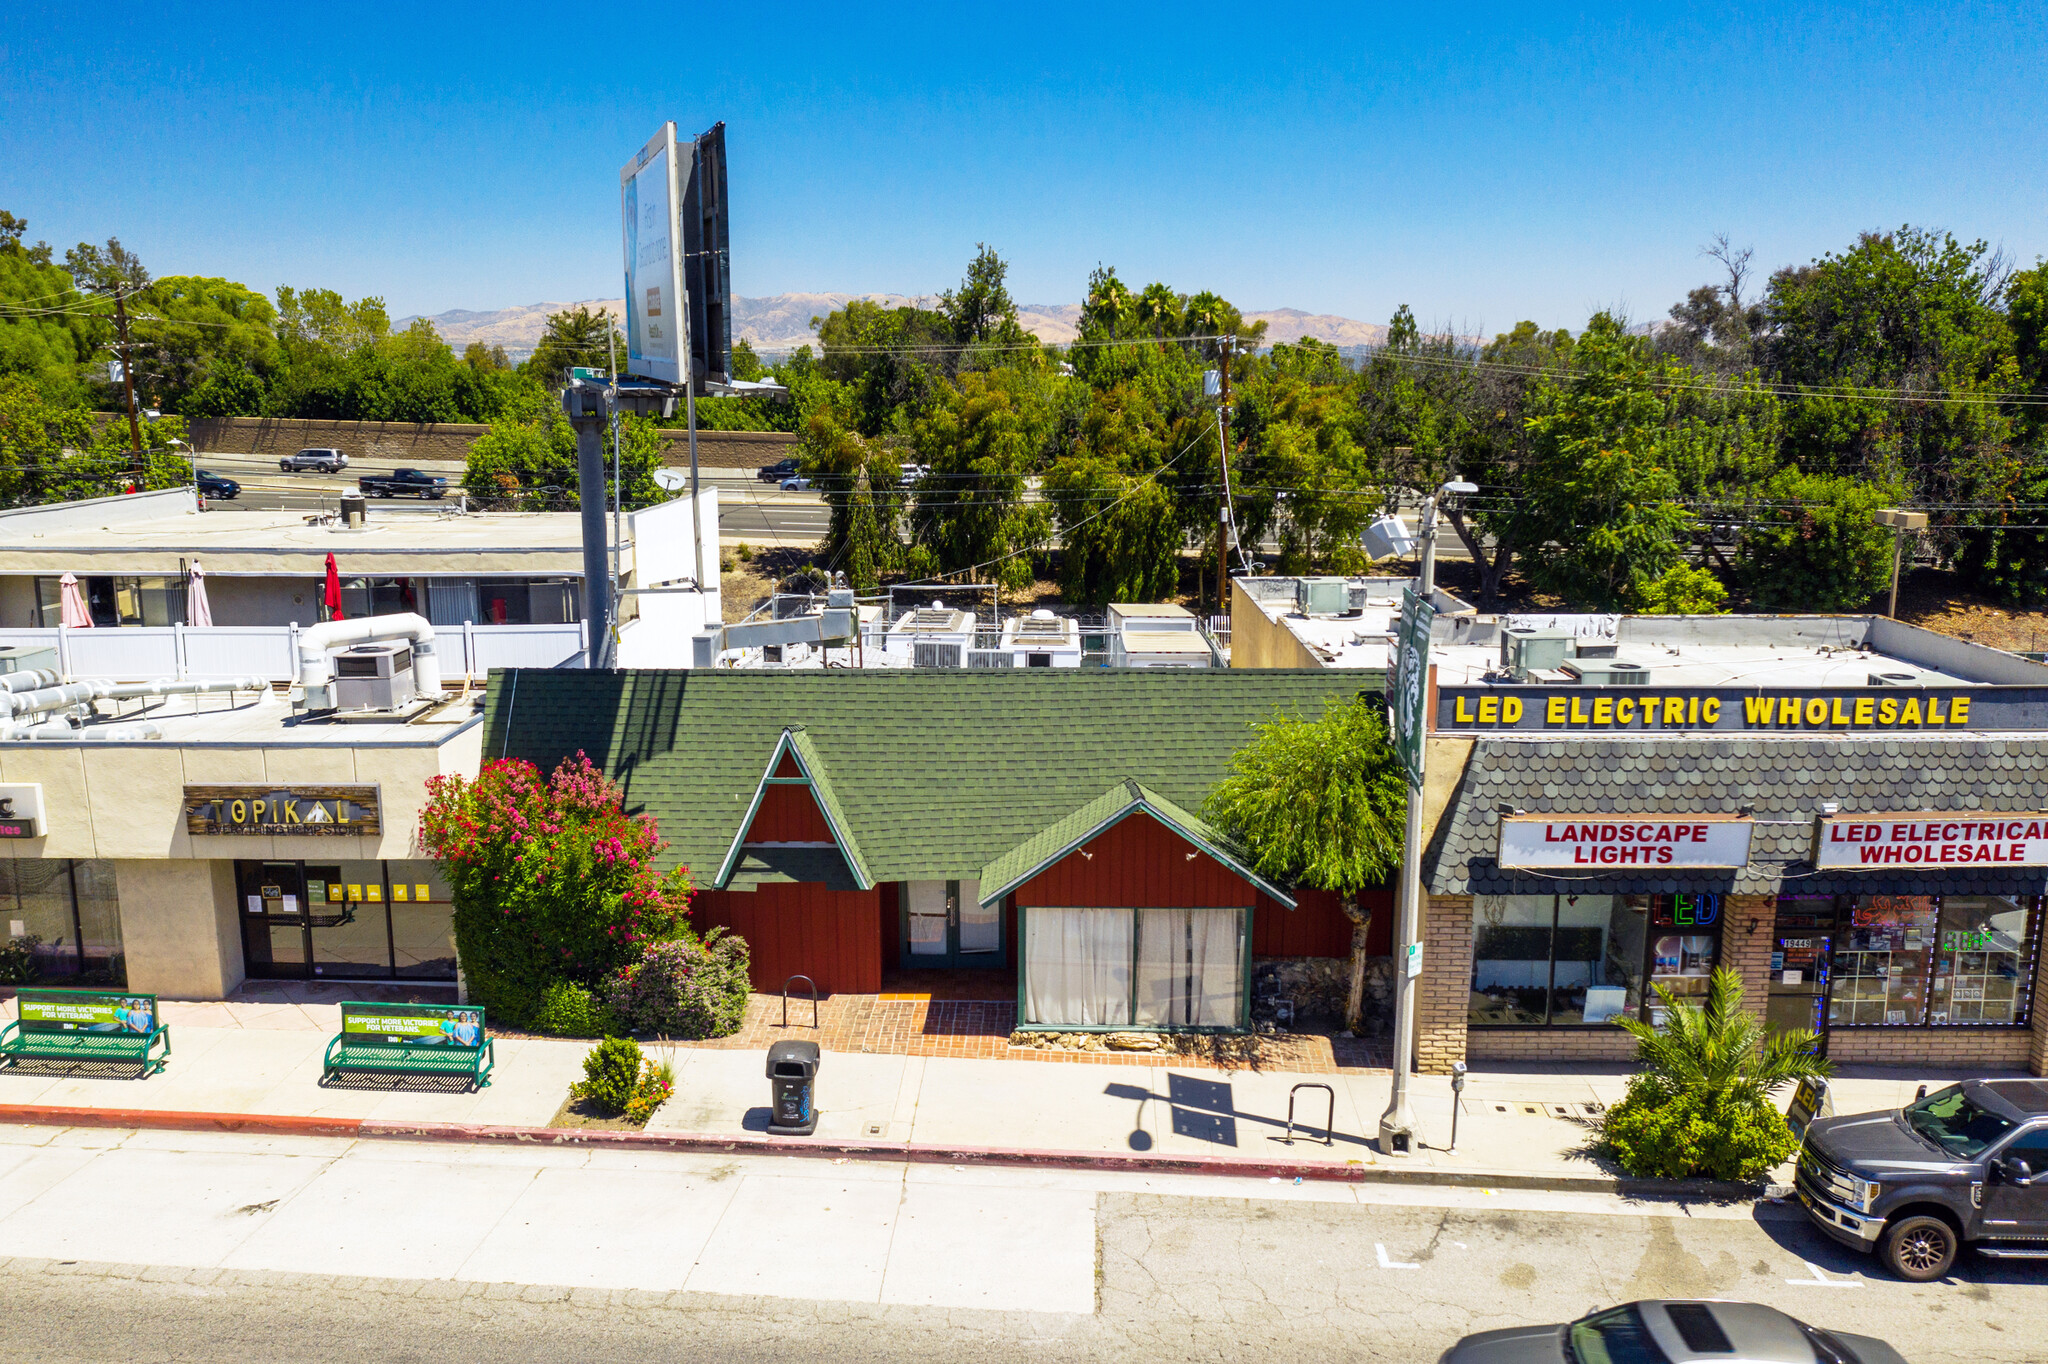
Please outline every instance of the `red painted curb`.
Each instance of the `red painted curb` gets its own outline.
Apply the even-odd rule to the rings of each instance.
[[[0,1105],[0,1123],[48,1126],[229,1132],[250,1135],[309,1135],[355,1137],[361,1135],[362,1119],[297,1115],[265,1115],[17,1105]]]

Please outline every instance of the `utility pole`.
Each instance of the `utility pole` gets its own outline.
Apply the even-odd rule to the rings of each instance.
[[[127,415],[131,433],[131,449],[139,453],[143,447],[140,437],[134,386],[131,343],[128,319],[125,310],[125,287],[125,281],[114,285],[117,325],[121,340]]]
[[[1228,454],[1229,444],[1230,387],[1231,381],[1230,366],[1234,337],[1223,337],[1221,341],[1219,428],[1219,451],[1222,482],[1217,539],[1217,569],[1218,615],[1229,614],[1228,541],[1232,533]]]

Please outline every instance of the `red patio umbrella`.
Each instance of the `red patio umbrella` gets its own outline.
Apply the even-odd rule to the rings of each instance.
[[[334,554],[330,552],[326,557],[326,572],[324,596],[324,603],[330,613],[330,619],[337,620],[346,619],[342,607],[342,595],[337,563]]]

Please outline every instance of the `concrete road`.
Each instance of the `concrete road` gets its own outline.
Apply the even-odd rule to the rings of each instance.
[[[1948,1283],[1905,1286],[1814,1234],[1787,1209],[1630,1203],[1598,1196],[778,1159],[0,1128],[1,1352],[31,1360],[546,1360],[610,1358],[1325,1359],[1431,1360],[1465,1331],[1568,1317],[1638,1296],[1729,1296],[1768,1302],[1819,1324],[1884,1336],[1921,1364],[2038,1360],[2048,1311],[2048,1269],[1968,1259]]]

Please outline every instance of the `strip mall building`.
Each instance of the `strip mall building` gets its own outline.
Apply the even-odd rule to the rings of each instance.
[[[1426,935],[1417,1044],[1422,1069],[1442,1072],[1455,1060],[1616,1060],[1633,1050],[1615,1017],[1660,1017],[1656,986],[1697,997],[1714,966],[1734,967],[1772,1028],[1813,1027],[1837,1063],[2048,1071],[2041,932],[2048,861],[2048,666],[1876,617],[1604,618],[1439,622],[1430,711]]]

